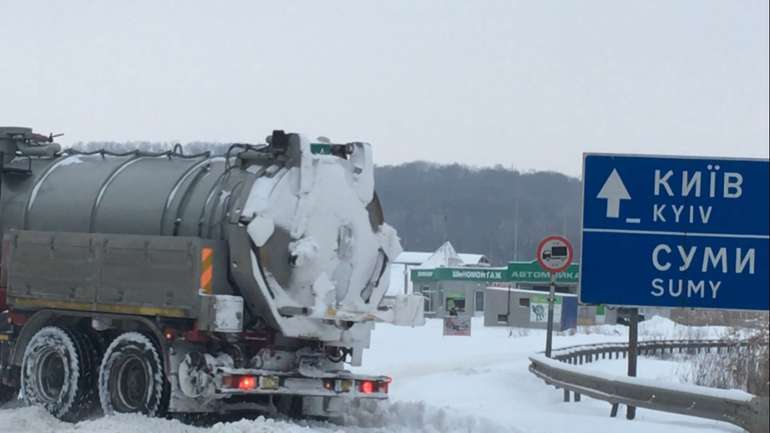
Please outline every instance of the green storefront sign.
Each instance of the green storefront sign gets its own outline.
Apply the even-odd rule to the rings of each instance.
[[[509,274],[509,281],[519,283],[548,284],[550,281],[550,274],[542,269],[536,261],[530,262],[510,262],[507,269]],[[557,274],[556,279],[557,284],[577,284],[579,279],[579,264],[573,263],[564,271]]]
[[[539,284],[548,284],[550,280],[550,274],[542,270],[534,260],[533,262],[510,262],[506,268],[451,268],[417,269],[411,270],[411,281],[416,282],[441,281],[465,281],[522,283]],[[579,264],[572,264],[567,270],[557,274],[557,284],[577,284],[579,275]]]
[[[448,280],[461,281],[500,282],[507,282],[507,268],[436,268],[434,269],[420,269],[411,271],[411,279],[416,282]]]

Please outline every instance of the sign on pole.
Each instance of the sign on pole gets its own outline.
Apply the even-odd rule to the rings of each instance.
[[[481,268],[465,267],[442,267],[431,269],[412,269],[410,276],[412,282],[462,281],[497,283],[549,284],[551,276],[550,272],[542,268],[536,260],[526,262],[509,262],[507,267],[485,267]],[[566,269],[556,274],[557,284],[562,285],[574,285],[578,284],[579,264],[573,263]]]
[[[412,282],[449,280],[454,281],[498,282],[503,282],[507,281],[507,268],[473,268],[469,267],[463,268],[453,268],[444,267],[432,269],[411,269],[411,278]]]
[[[545,323],[547,319],[548,299],[548,295],[532,295],[530,298],[530,322],[537,323]],[[554,300],[554,307],[553,320],[554,324],[561,322],[563,298],[557,296]]]
[[[573,258],[573,248],[567,239],[561,236],[548,236],[540,242],[537,248],[537,260],[541,267],[548,272],[555,273],[561,272],[567,269],[571,263]]]
[[[583,164],[582,235],[579,295],[582,303],[652,306],[768,310],[768,247],[770,243],[770,215],[768,201],[769,161],[756,159],[723,159],[692,157],[662,157],[631,155],[585,154]]]
[[[508,281],[517,283],[538,284],[549,284],[551,276],[550,272],[543,269],[536,260],[529,262],[508,262],[507,272]],[[579,264],[571,263],[568,268],[563,271],[557,273],[556,278],[557,285],[577,285],[579,276]]]
[[[569,241],[564,237],[555,235],[546,237],[538,245],[536,253],[536,258],[541,267],[551,273],[548,301],[546,340],[545,357],[551,357],[555,297],[556,279],[557,274],[567,269],[571,264],[573,257],[573,249]]]

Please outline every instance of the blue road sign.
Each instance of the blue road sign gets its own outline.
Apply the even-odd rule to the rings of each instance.
[[[585,154],[583,164],[583,192],[580,297],[581,302],[623,305],[768,310],[770,223],[768,191],[770,161],[760,160],[643,156],[600,154]]]

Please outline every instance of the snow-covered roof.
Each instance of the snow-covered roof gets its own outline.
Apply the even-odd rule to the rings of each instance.
[[[463,261],[465,265],[489,265],[489,260],[485,255],[479,254],[457,253]]]
[[[392,263],[401,263],[406,264],[417,265],[421,264],[427,260],[434,252],[424,252],[406,251],[402,251],[396,258]]]
[[[387,293],[391,295],[408,293],[412,293],[412,285],[409,277],[411,269],[416,269],[446,267],[481,266],[489,266],[489,262],[486,256],[480,254],[458,253],[456,251],[450,242],[446,242],[433,252],[403,251],[391,262],[389,287]]]
[[[548,295],[549,291],[541,290],[524,289],[492,286],[486,286],[487,290],[502,291],[510,291],[513,293],[539,294],[543,294]],[[571,293],[566,293],[558,292],[554,295],[561,297],[577,297],[577,294]]]
[[[426,261],[415,267],[415,269],[432,269],[442,267],[459,267],[465,265],[461,257],[457,253],[451,243],[447,241],[438,248]]]
[[[454,249],[451,242],[447,242],[434,252],[405,251],[401,252],[392,263],[396,263],[412,265],[423,265],[440,250],[448,248]],[[489,265],[489,260],[484,254],[462,253],[458,253],[454,252],[463,261],[462,266],[481,265]]]

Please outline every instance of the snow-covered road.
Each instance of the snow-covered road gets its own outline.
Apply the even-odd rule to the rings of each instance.
[[[173,420],[154,419],[133,415],[98,418],[73,425],[59,422],[38,408],[0,408],[0,432],[39,433],[148,433],[153,432],[176,433],[386,433],[502,433],[506,432],[539,433],[553,432],[590,433],[609,431],[638,433],[661,432],[689,433],[702,432],[728,433],[742,430],[728,424],[690,417],[644,410],[639,410],[635,421],[628,421],[623,417],[609,418],[609,404],[587,398],[578,403],[562,403],[562,393],[548,386],[529,373],[527,355],[543,349],[544,331],[482,327],[481,321],[473,319],[473,337],[441,337],[441,321],[429,320],[425,327],[413,329],[379,325],[373,335],[372,348],[365,353],[364,364],[358,371],[390,374],[394,379],[389,403],[350,408],[350,415],[345,425],[295,423],[261,418],[196,427]],[[640,335],[649,338],[719,337],[724,331],[718,328],[688,328],[676,326],[667,320],[655,318],[640,325]],[[571,336],[556,336],[554,347],[610,341],[626,341],[625,328],[618,326],[604,326]],[[641,358],[639,370],[640,377],[673,381],[679,380],[683,366],[677,362]],[[585,367],[620,374],[625,370],[623,360],[604,360]]]

